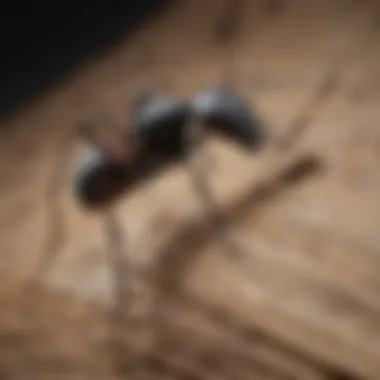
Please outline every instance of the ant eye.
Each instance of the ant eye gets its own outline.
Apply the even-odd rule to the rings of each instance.
[[[138,99],[132,128],[135,135],[144,150],[151,154],[164,159],[180,158],[184,152],[183,135],[183,130],[190,113],[190,106],[187,102],[178,100],[170,99],[155,95],[151,95]]]
[[[128,178],[126,165],[111,161],[105,154],[98,150],[92,150],[84,155],[83,160],[76,169],[74,190],[79,201],[88,208],[101,208],[115,199],[124,192],[128,184]]]
[[[255,149],[259,148],[263,145],[264,135],[264,129],[261,121],[255,116],[246,102],[236,94],[223,88],[219,88],[204,92],[196,96],[193,102],[193,108],[195,115],[205,123],[206,127],[235,141],[242,146],[251,149]]]

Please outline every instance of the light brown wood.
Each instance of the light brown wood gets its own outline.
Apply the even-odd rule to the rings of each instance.
[[[323,77],[334,66],[337,74],[334,92],[305,117],[311,119],[294,151],[280,152],[270,146],[252,158],[223,141],[212,139],[205,153],[210,181],[221,208],[229,214],[236,239],[243,247],[244,255],[234,262],[227,258],[224,250],[210,232],[196,196],[192,193],[188,175],[184,167],[176,167],[125,197],[118,212],[127,236],[129,253],[135,269],[133,313],[127,342],[128,355],[157,378],[242,379],[338,379],[337,370],[365,379],[380,379],[380,284],[378,269],[380,262],[379,222],[380,218],[380,131],[378,127],[380,88],[380,9],[376,1],[286,1],[282,12],[275,12],[282,2],[243,0],[235,30],[224,50],[213,39],[225,1],[184,0],[101,61],[92,63],[71,79],[66,87],[57,90],[12,121],[17,131],[1,140],[0,266],[3,275],[2,300],[11,299],[37,261],[46,231],[44,189],[60,140],[75,123],[99,109],[108,111],[118,126],[129,116],[129,105],[136,90],[148,84],[160,91],[187,97],[226,78],[233,78],[234,84],[266,118],[274,136],[284,136],[293,118],[306,108]],[[71,197],[69,174],[59,197],[65,209],[67,234],[61,256],[44,283],[39,297],[34,301],[33,314],[45,333],[27,341],[9,333],[9,325],[17,324],[12,317],[4,321],[0,371],[41,379],[51,374],[53,364],[62,363],[62,377],[108,378],[109,362],[100,359],[99,342],[106,333],[103,318],[110,302],[110,282],[99,216],[83,212]],[[281,186],[281,170],[304,156],[319,157],[321,169],[293,186]],[[191,270],[183,269],[191,258]],[[10,310],[9,303],[3,302],[4,310]],[[148,279],[138,277],[148,272]],[[25,358],[33,353],[35,360]]]

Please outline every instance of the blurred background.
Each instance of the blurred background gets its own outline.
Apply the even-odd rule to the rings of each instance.
[[[21,321],[13,303],[21,285],[36,264],[46,237],[46,185],[63,138],[77,123],[101,110],[107,112],[116,123],[128,123],[131,102],[138,90],[147,86],[173,96],[188,97],[228,79],[267,122],[274,136],[284,136],[295,117],[308,105],[321,80],[335,66],[335,87],[322,106],[311,110],[311,121],[294,150],[277,154],[266,150],[252,157],[221,140],[213,139],[207,144],[209,179],[218,202],[231,219],[233,230],[247,255],[231,262],[221,245],[205,224],[202,208],[190,187],[186,167],[174,167],[122,199],[118,213],[128,238],[128,253],[132,259],[133,308],[123,339],[127,348],[122,357],[136,378],[177,379],[336,379],[380,379],[380,282],[377,270],[380,260],[380,240],[378,232],[380,217],[380,172],[378,168],[380,153],[379,107],[380,87],[380,4],[374,0],[189,0],[167,1],[142,0],[133,4],[93,3],[91,7],[33,4],[21,11],[17,4],[2,14],[1,105],[0,269],[2,281],[1,292],[0,377],[6,379],[80,378],[110,379],[116,354],[103,344],[108,331],[106,317],[112,294],[101,216],[83,211],[72,198],[72,164],[62,175],[64,182],[58,198],[65,211],[65,244],[56,263],[29,304],[28,316]],[[323,169],[293,186],[287,186],[281,171],[304,154],[318,156]],[[191,269],[186,269],[182,257],[191,258]]]

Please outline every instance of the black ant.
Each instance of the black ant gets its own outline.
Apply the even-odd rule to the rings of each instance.
[[[138,184],[156,175],[173,163],[186,163],[203,141],[203,133],[216,132],[234,141],[245,149],[256,150],[262,146],[264,133],[262,126],[244,100],[234,93],[224,88],[216,88],[199,94],[192,100],[171,99],[148,90],[138,94],[132,107],[132,114],[130,128],[120,128],[117,136],[105,133],[105,128],[95,128],[91,123],[82,123],[75,134],[90,145],[90,149],[82,155],[80,164],[76,167],[74,177],[74,196],[80,204],[89,210],[105,213],[105,226],[110,256],[115,277],[117,297],[124,298],[116,304],[125,304],[127,296],[122,294],[128,286],[123,286],[119,281],[129,281],[123,258],[124,247],[122,231],[114,213],[114,207],[120,198]],[[49,231],[47,246],[35,272],[24,288],[26,294],[30,294],[53,263],[63,242],[62,212],[57,202],[64,167],[55,167],[48,191]],[[190,165],[194,188],[200,196],[204,207],[208,208],[210,219],[218,230],[225,223],[220,223],[221,217],[218,213],[206,180],[199,169]],[[60,157],[59,162],[62,166],[67,164],[67,144],[64,144],[65,156]]]
[[[136,148],[134,155],[127,162],[115,160],[114,156],[96,147],[90,152],[81,166],[77,169],[75,184],[76,194],[81,202],[91,208],[103,208],[105,204],[116,201],[128,189],[140,181],[147,178],[163,169],[173,162],[181,162],[187,157],[189,141],[186,129],[197,123],[201,123],[204,132],[212,131],[217,132],[233,140],[242,147],[255,150],[261,147],[264,143],[262,126],[253,114],[243,99],[234,94],[223,89],[216,89],[199,94],[194,98],[193,102],[169,99],[151,92],[140,94],[136,101],[132,123],[132,130],[131,137]]]
[[[227,219],[220,213],[212,195],[201,167],[193,164],[192,158],[204,140],[205,135],[210,132],[220,134],[248,152],[258,152],[269,140],[262,121],[254,113],[245,100],[227,87],[218,87],[202,92],[190,100],[181,100],[169,98],[150,91],[140,93],[133,104],[130,128],[120,128],[118,137],[100,130],[88,123],[80,125],[76,133],[84,140],[90,143],[90,151],[86,152],[81,163],[75,170],[74,191],[77,200],[87,209],[104,213],[105,226],[111,263],[115,285],[116,304],[113,315],[117,320],[111,326],[122,328],[125,319],[122,307],[129,302],[129,270],[124,255],[123,233],[114,213],[114,207],[119,199],[136,185],[157,175],[171,164],[184,163],[189,165],[193,185],[219,238],[224,242],[230,257],[235,259],[240,250],[228,233]],[[32,278],[28,281],[24,289],[29,295],[56,259],[59,246],[63,243],[62,228],[62,217],[56,200],[62,174],[62,168],[57,168],[51,180],[48,192],[50,219],[48,227],[51,231],[45,251]],[[314,99],[301,118],[304,128],[312,115],[308,110],[315,109]],[[59,162],[66,165],[67,157],[61,157]],[[322,80],[322,90],[326,86]],[[296,123],[299,133],[300,123]]]

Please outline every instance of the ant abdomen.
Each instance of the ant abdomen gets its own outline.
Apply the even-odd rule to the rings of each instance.
[[[100,209],[111,203],[123,195],[129,183],[127,164],[114,161],[107,155],[98,149],[94,149],[85,153],[83,160],[77,168],[75,174],[74,192],[77,198],[82,205],[90,209]]]
[[[243,147],[251,149],[256,149],[262,146],[264,138],[264,129],[260,120],[255,116],[246,102],[236,94],[224,88],[216,88],[201,93],[194,98],[193,103],[193,111],[196,117],[202,120],[205,126],[209,129],[221,134],[228,138],[233,140]]]
[[[141,149],[150,154],[159,158],[173,160],[181,158],[185,152],[184,137],[184,129],[191,112],[191,108],[188,102],[180,100],[170,99],[153,94],[148,94],[136,103],[136,108],[132,126],[134,135],[136,138]]]

